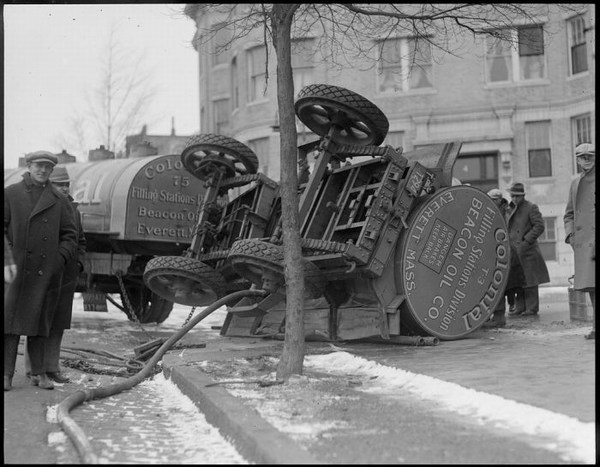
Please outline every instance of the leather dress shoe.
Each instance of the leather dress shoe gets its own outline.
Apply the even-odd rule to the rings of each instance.
[[[515,310],[513,311],[508,313],[509,316],[514,317],[521,316],[524,312],[526,310]]]
[[[589,339],[587,340],[594,339],[595,341],[595,330],[592,330],[590,333],[585,335],[585,339]]]
[[[60,372],[48,372],[46,373],[48,377],[52,380],[57,383],[68,383],[71,381],[68,377],[64,375],[59,371]]]
[[[45,374],[47,373],[43,373],[39,375],[32,375],[31,378],[31,384],[35,386],[39,386],[40,388],[47,389],[54,389],[54,384],[50,378]]]
[[[538,312],[536,311],[524,311],[521,316],[538,316]]]

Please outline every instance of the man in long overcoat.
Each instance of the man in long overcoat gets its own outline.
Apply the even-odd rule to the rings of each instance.
[[[544,221],[537,205],[525,199],[525,192],[523,183],[514,183],[509,191],[511,198],[507,211],[507,222],[510,243],[515,249],[518,255],[525,274],[525,282],[521,288],[516,289],[515,309],[511,316],[520,315],[537,315],[539,311],[539,285],[550,281],[548,270],[537,241],[538,237],[545,231]]]
[[[48,377],[59,384],[69,382],[69,378],[60,371],[60,349],[65,328],[70,329],[74,296],[80,271],[83,270],[83,265],[87,243],[82,226],[81,215],[77,207],[78,205],[70,195],[70,179],[66,167],[58,165],[53,171],[49,179],[54,187],[70,200],[74,218],[78,231],[78,247],[77,254],[65,266],[62,277],[56,311],[49,335],[46,340],[44,355],[44,368]],[[25,366],[27,374],[31,374],[31,365],[28,352],[25,351]]]
[[[591,333],[584,336],[589,339],[595,339],[595,145],[588,143],[584,143],[577,146],[575,150],[577,164],[583,170],[571,183],[568,200],[563,218],[566,236],[565,241],[573,247],[575,272],[574,277],[574,290],[588,291],[593,308],[593,325]]]
[[[77,230],[68,199],[56,190],[48,180],[57,160],[56,156],[46,151],[39,151],[26,156],[28,171],[23,176],[23,180],[5,188],[4,197],[4,229],[12,250],[17,267],[16,279],[9,286],[5,300],[4,323],[4,380],[5,390],[10,390],[14,373],[19,340],[21,335],[27,336],[28,347],[32,368],[32,382],[46,389],[53,389],[53,383],[44,372],[43,359],[45,340],[49,334],[57,304],[61,277],[66,263],[74,257],[77,249]]]
[[[484,323],[484,327],[504,327],[506,323],[506,299],[508,299],[510,305],[510,297],[514,297],[515,289],[521,288],[525,281],[525,277],[519,257],[513,245],[510,241],[510,265],[508,278],[502,298],[498,303],[492,315],[491,319]],[[494,188],[487,193],[489,197],[493,200],[505,220],[508,206],[508,202],[503,196],[502,192],[498,189]]]

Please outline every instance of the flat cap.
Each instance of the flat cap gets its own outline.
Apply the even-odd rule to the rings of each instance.
[[[46,162],[51,163],[54,167],[58,162],[58,158],[53,154],[47,151],[38,151],[27,154],[25,160],[27,164],[34,162]]]
[[[487,192],[487,194],[490,198],[495,199],[499,199],[503,198],[502,192],[499,189],[495,188]]]
[[[70,180],[68,172],[66,168],[62,165],[56,167],[55,168],[49,178],[50,181],[54,183],[70,183],[71,180]]]
[[[584,155],[586,154],[595,156],[595,145],[591,143],[583,143],[579,145],[578,145],[575,150],[575,155],[578,156]]]

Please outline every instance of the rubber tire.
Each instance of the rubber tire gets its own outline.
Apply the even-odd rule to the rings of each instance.
[[[257,269],[267,269],[272,272],[281,277],[281,282],[284,283],[284,254],[281,246],[255,239],[243,239],[233,243],[228,254],[228,262],[233,268],[236,273],[254,283],[259,287],[262,287],[262,275]],[[305,297],[311,299],[322,296],[324,289],[324,282],[322,278],[318,267],[307,260],[302,259],[305,277]]]
[[[332,85],[318,84],[311,84],[301,89],[295,103],[296,114],[301,121],[314,132],[322,137],[327,135],[332,125],[331,116],[337,111],[344,113],[349,120],[350,125],[346,125],[341,132],[336,132],[332,139],[337,143],[353,145],[373,145],[378,146],[384,141],[389,129],[389,121],[383,112],[374,104],[362,96],[344,88]],[[359,130],[364,136],[360,137],[351,130]]]
[[[141,324],[151,323],[155,323],[159,324],[165,321],[169,316],[173,308],[174,303],[152,292],[149,303],[144,314],[140,320]]]
[[[135,314],[135,318],[129,314],[124,297],[121,293],[121,302],[129,321],[135,322],[136,318],[142,324],[156,323],[160,324],[168,318],[173,308],[173,302],[159,296],[144,286],[126,286],[129,300]]]
[[[230,178],[239,175],[253,174],[257,172],[259,163],[257,156],[249,147],[234,139],[226,136],[213,134],[199,134],[190,138],[181,154],[181,159],[184,166],[188,172],[200,179],[203,180],[209,177],[210,171],[199,170],[198,164],[202,164],[208,157],[222,159],[225,166],[229,166],[233,165],[233,170],[226,173],[225,178]],[[198,152],[204,153],[201,155],[196,153]]]
[[[204,306],[209,305],[226,295],[227,291],[226,281],[220,273],[206,264],[196,259],[178,256],[161,256],[151,259],[147,264],[143,276],[145,284],[156,294],[170,301],[189,306]],[[195,283],[199,288],[193,288],[195,293],[187,296],[176,296],[172,289],[173,281],[169,286],[168,281],[173,277],[177,279],[181,279]]]

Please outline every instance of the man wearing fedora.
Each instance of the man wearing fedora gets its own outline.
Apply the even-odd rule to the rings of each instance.
[[[4,229],[17,266],[17,275],[6,291],[4,317],[4,391],[10,390],[15,369],[18,346],[21,334],[27,336],[29,354],[31,361],[31,383],[45,389],[51,389],[55,386],[44,370],[45,341],[50,332],[58,300],[62,274],[66,264],[75,257],[77,249],[77,230],[69,200],[49,183],[49,178],[57,162],[56,156],[46,151],[37,151],[26,156],[27,169],[21,181],[4,188]]]
[[[588,339],[595,339],[595,145],[590,143],[582,143],[575,148],[576,163],[583,170],[571,183],[569,194],[564,216],[564,223],[566,236],[565,241],[573,247],[575,272],[574,277],[574,289],[590,293],[589,294],[593,309],[593,316],[592,331],[584,337]]]
[[[550,282],[549,273],[536,239],[545,231],[544,221],[537,205],[525,199],[525,191],[523,183],[514,183],[509,190],[511,201],[508,207],[506,216],[510,242],[514,247],[521,262],[525,276],[525,281],[522,288],[516,288],[515,307],[514,312],[509,312],[509,316],[537,315],[539,311],[539,284]]]
[[[525,276],[518,256],[514,247],[511,242],[510,247],[511,251],[510,262],[510,266],[508,278],[502,298],[498,303],[490,319],[484,323],[483,327],[504,327],[506,323],[506,301],[513,306],[515,297],[515,289],[521,287],[525,282]],[[506,217],[506,211],[508,207],[508,202],[504,197],[502,193],[497,187],[487,192],[489,197],[493,200],[504,218]]]
[[[78,205],[70,195],[70,179],[66,166],[59,165],[54,168],[49,180],[71,203],[75,223],[78,230],[78,247],[77,254],[65,266],[62,277],[57,307],[48,337],[45,342],[44,361],[44,368],[47,376],[55,382],[60,383],[69,382],[69,378],[60,371],[60,351],[64,330],[70,328],[72,314],[73,300],[79,274],[84,268],[83,264],[86,247],[86,240],[82,226],[81,215],[77,207]],[[31,365],[28,352],[25,351],[25,364],[26,374],[31,374]]]

